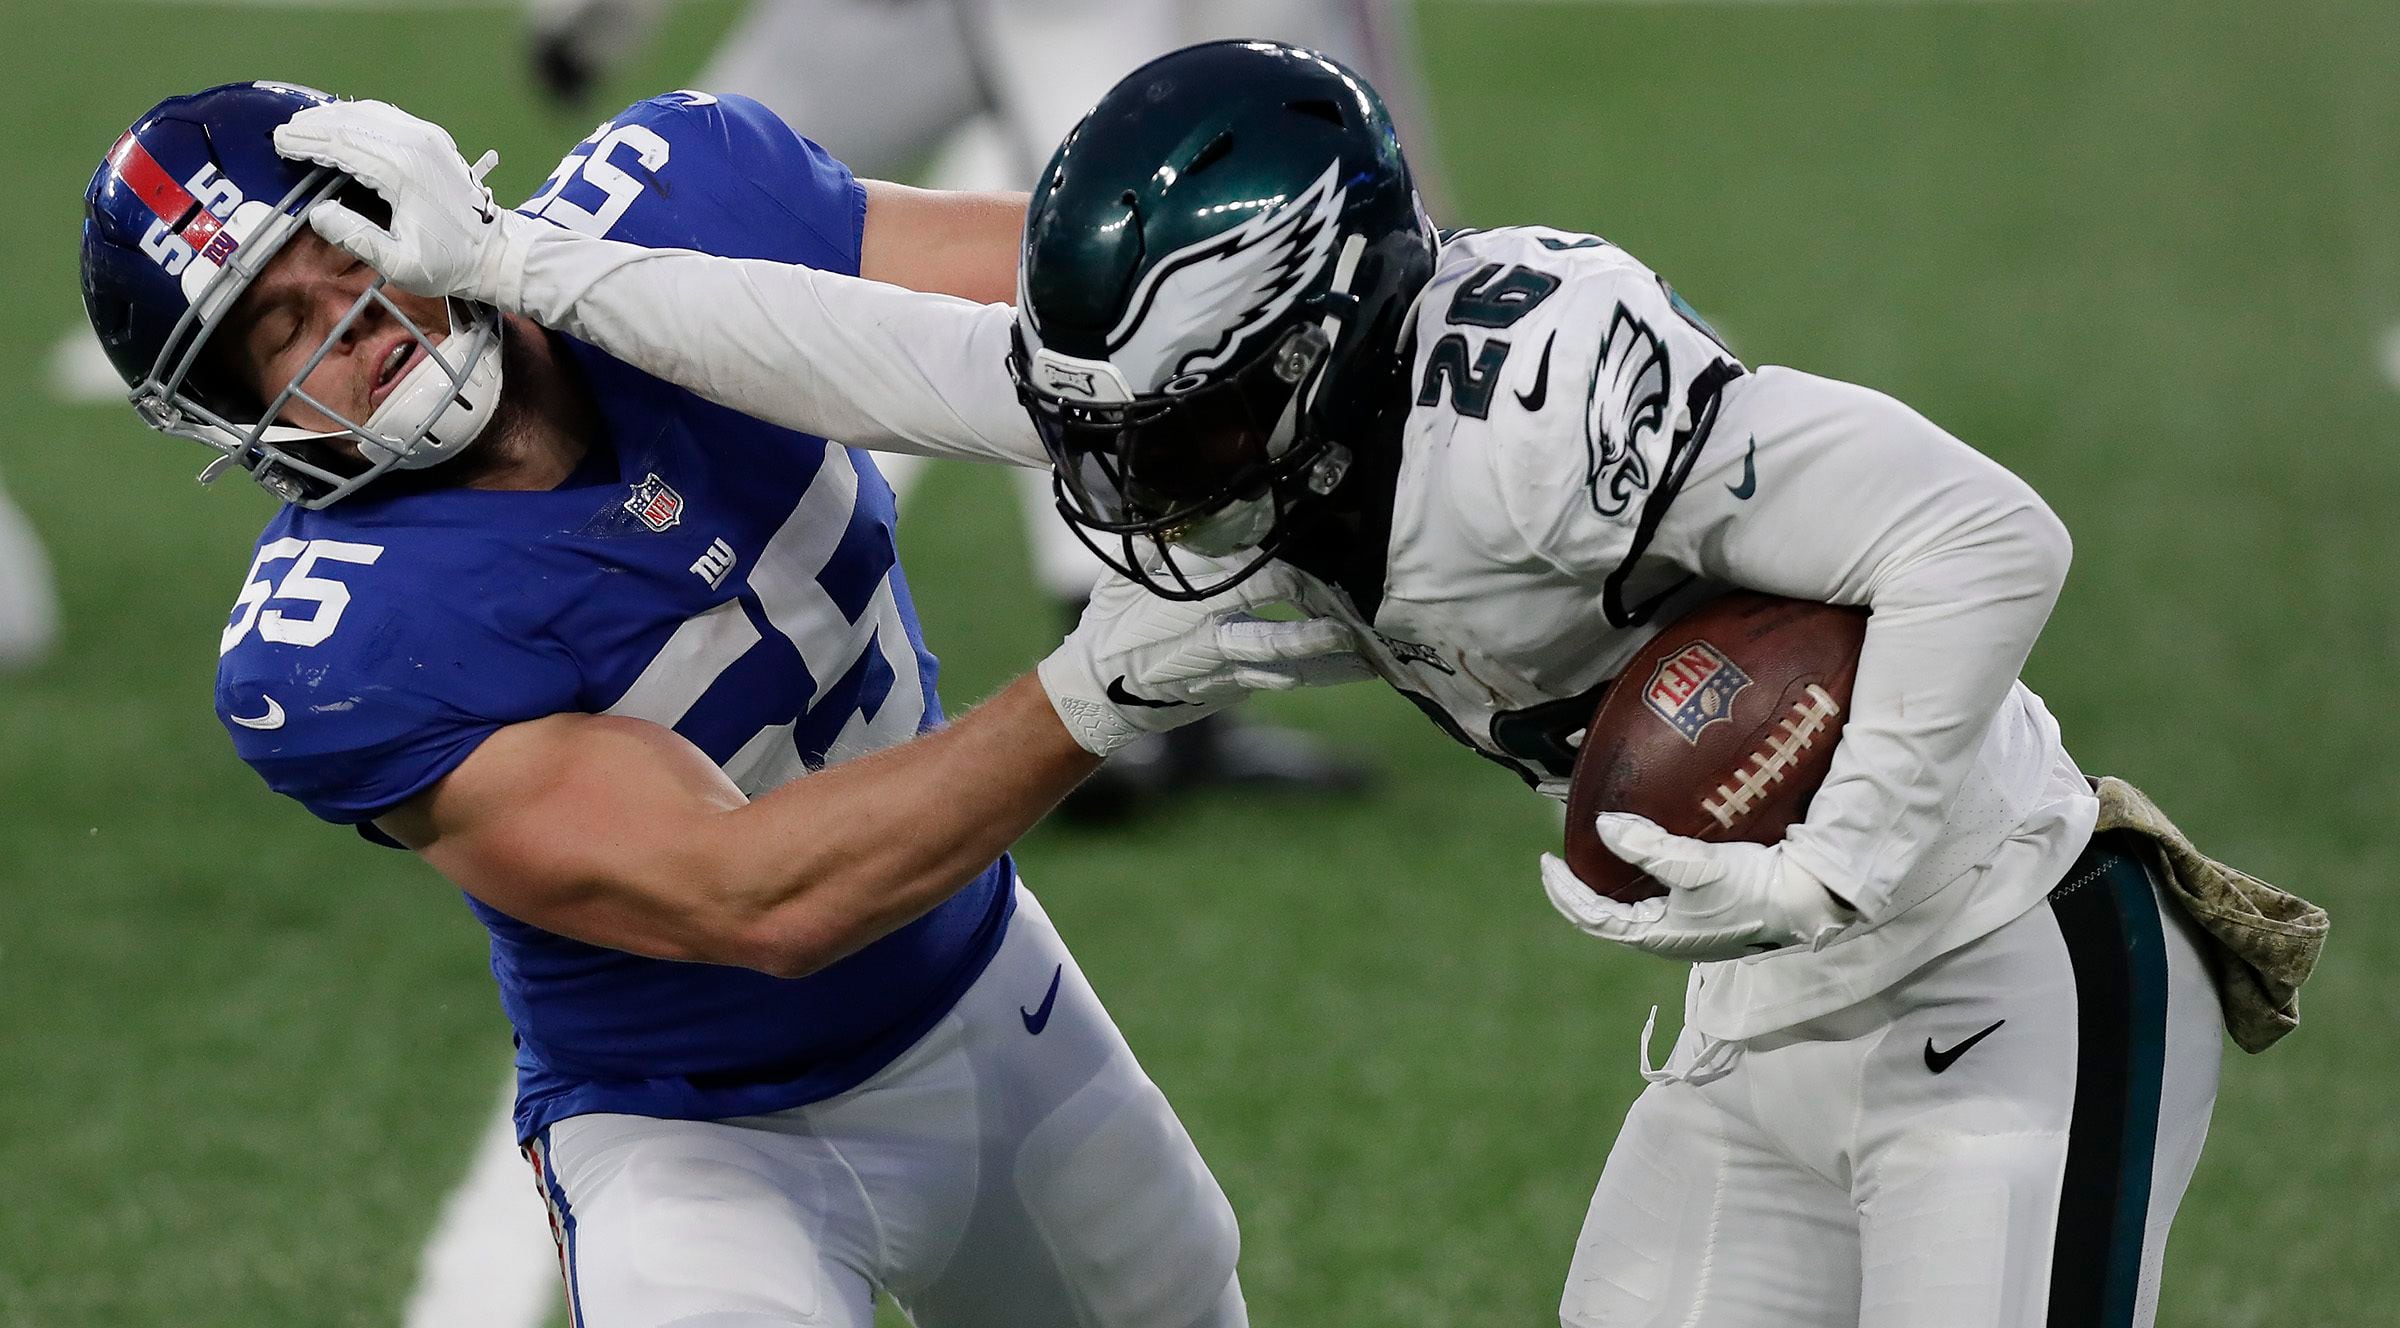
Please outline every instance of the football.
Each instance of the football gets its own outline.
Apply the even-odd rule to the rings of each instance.
[[[1866,611],[1737,590],[1712,601],[1665,628],[1636,654],[1606,693],[1579,746],[1568,799],[1564,859],[1580,879],[1599,893],[1627,902],[1664,893],[1655,882],[1607,851],[1592,823],[1604,811],[1638,812],[1669,832],[1708,841],[1774,843],[1801,818],[1828,773],[1849,706],[1868,615]]]

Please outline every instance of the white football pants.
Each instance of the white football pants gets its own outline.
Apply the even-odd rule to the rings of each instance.
[[[1601,1178],[1576,1250],[1560,1312],[1568,1328],[2148,1328],[2169,1225],[2199,1156],[2216,1093],[2222,1036],[2220,1001],[2187,917],[2159,896],[2137,858],[2089,850],[2051,899],[2000,930],[1930,963],[1891,989],[1837,1014],[1743,1043],[1716,1042],[1689,1031],[1630,1112]]]
[[[909,1052],[857,1089],[826,1101],[769,1115],[708,1123],[593,1114],[558,1122],[526,1149],[550,1203],[575,1328],[871,1328],[876,1291],[887,1290],[922,1328],[1241,1328],[1247,1318],[1235,1271],[1238,1238],[1231,1208],[1160,1091],[1149,1081],[1034,898],[1021,889],[1010,931],[989,967],[950,1015]]]

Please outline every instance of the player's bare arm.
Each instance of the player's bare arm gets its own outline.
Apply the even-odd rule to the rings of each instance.
[[[867,207],[859,269],[862,278],[914,290],[952,295],[980,304],[1005,303],[1012,300],[1027,197],[1020,193],[928,190],[881,181],[862,181]]]
[[[557,715],[501,729],[437,786],[378,820],[378,825],[467,892],[510,917],[596,945],[659,958],[737,965],[787,977],[805,976],[912,920],[983,870],[1100,762],[1063,727],[1037,680],[1027,677],[944,729],[747,799],[703,753],[669,729],[640,720],[594,715]]]
[[[1102,583],[1078,628],[1042,665],[957,722],[881,752],[843,762],[749,800],[695,746],[665,727],[617,717],[561,714],[500,729],[434,787],[379,819],[379,826],[479,900],[519,920],[594,944],[659,958],[722,963],[798,978],[836,961],[919,916],[983,870],[1118,746],[1199,718],[1248,693],[1361,678],[1348,630],[1335,622],[1265,620],[1247,611],[1286,598],[1285,586],[1265,578],[1198,605],[1161,602],[1120,581]]]

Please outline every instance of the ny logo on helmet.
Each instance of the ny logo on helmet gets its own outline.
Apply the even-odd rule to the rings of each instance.
[[[180,275],[195,255],[195,242],[208,243],[223,238],[222,253],[212,253],[212,260],[220,265],[237,242],[225,237],[218,225],[246,200],[241,190],[221,174],[213,163],[203,163],[183,185],[183,189],[202,212],[189,219],[158,217],[150,223],[139,245],[168,275]],[[175,228],[175,222],[182,222],[182,233]]]

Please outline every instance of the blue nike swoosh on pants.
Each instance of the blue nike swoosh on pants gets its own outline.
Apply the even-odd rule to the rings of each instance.
[[[1020,1013],[1029,1034],[1038,1035],[1043,1031],[1049,1021],[1063,975],[1063,964],[1056,968],[1046,993],[1038,1008],[1030,1010],[1020,1007]]]

